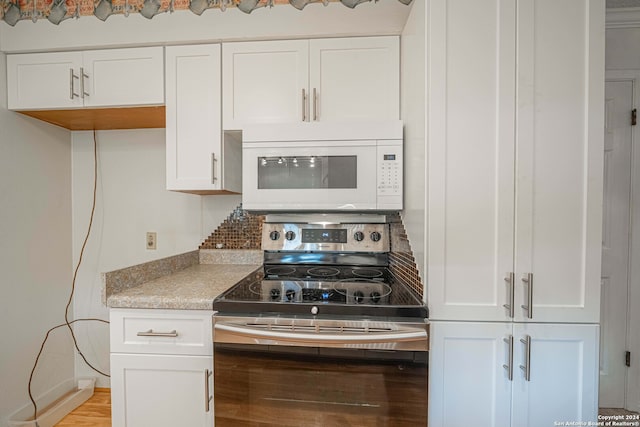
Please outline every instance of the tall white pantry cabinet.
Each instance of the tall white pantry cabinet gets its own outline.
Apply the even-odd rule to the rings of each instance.
[[[432,0],[427,3],[428,205],[428,256],[427,277],[431,327],[429,426],[552,426],[556,422],[597,420],[600,289],[601,215],[603,168],[604,38],[604,0]]]

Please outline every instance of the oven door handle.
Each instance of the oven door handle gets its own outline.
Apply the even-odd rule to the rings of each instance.
[[[426,329],[412,328],[405,330],[382,332],[358,333],[318,333],[277,331],[225,323],[215,323],[214,342],[237,343],[246,343],[280,345],[348,347],[352,344],[370,344],[380,343],[391,349],[402,349],[402,344],[414,342],[420,342],[419,347],[427,348],[428,336]],[[398,348],[394,348],[395,343],[401,346]]]

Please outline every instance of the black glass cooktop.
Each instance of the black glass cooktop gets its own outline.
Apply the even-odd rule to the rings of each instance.
[[[354,267],[319,265],[268,265],[250,274],[214,300],[213,309],[223,315],[241,313],[245,314],[316,315],[402,317],[427,317],[427,309],[419,296],[412,290],[400,283],[394,282],[386,267]]]

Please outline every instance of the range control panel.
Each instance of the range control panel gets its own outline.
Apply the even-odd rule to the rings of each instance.
[[[330,251],[353,252],[389,252],[389,225],[384,223],[370,224],[307,224],[285,223],[263,223],[262,249],[266,251]]]

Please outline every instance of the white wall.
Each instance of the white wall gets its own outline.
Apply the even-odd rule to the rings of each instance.
[[[412,9],[401,37],[401,114],[404,125],[405,149],[405,191],[403,219],[420,274],[424,284],[426,277],[424,268],[426,264],[426,150],[426,110],[425,106],[426,94],[426,77],[425,72],[426,50],[425,20],[426,21],[425,3],[420,1],[413,4]]]
[[[96,135],[98,146],[98,185],[96,210],[92,229],[78,276],[75,303],[75,317],[98,317],[108,320],[108,311],[101,301],[101,273],[193,250],[216,228],[240,201],[240,196],[202,196],[165,191],[165,129],[146,129],[148,130],[98,131]],[[91,208],[93,185],[93,132],[72,132],[73,204],[73,260],[77,260],[87,229]],[[78,339],[87,359],[100,370],[109,371],[109,344],[108,325],[94,324],[78,326]],[[157,250],[147,250],[145,246],[145,233],[154,230],[157,234]],[[79,376],[97,376],[77,356],[76,369]],[[98,386],[107,388],[109,381],[99,375]]]
[[[208,42],[227,40],[354,36],[359,35],[399,35],[410,9],[396,0],[384,0],[380,2],[363,3],[353,10],[334,2],[326,7],[321,4],[312,4],[300,11],[288,5],[259,9],[248,15],[232,7],[223,13],[217,9],[207,10],[200,17],[187,10],[161,14],[149,20],[137,14],[111,16],[104,22],[92,16],[66,20],[57,26],[44,19],[33,23],[29,21],[19,22],[14,28],[7,25],[0,26],[0,50],[6,52],[16,52],[64,49],[77,49],[91,47],[126,46],[145,44],[158,44]]]
[[[640,46],[640,27],[630,28],[607,29],[606,34],[606,69],[631,69],[636,70],[640,69],[640,49],[637,47]]]
[[[8,416],[29,402],[27,387],[29,374],[47,329],[64,321],[64,310],[70,292],[71,274],[71,153],[69,132],[8,111],[6,107],[6,71],[5,56],[0,54],[0,270],[0,344],[0,426],[6,425]],[[60,329],[51,335],[33,382],[33,395],[37,396],[73,376],[73,355],[71,343],[65,330]]]

